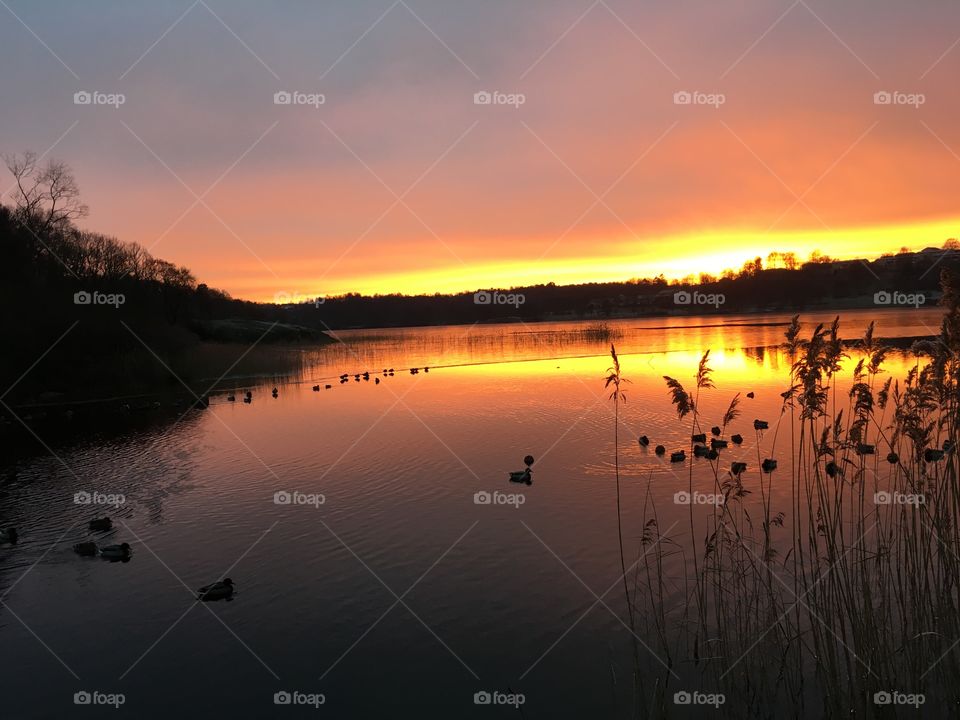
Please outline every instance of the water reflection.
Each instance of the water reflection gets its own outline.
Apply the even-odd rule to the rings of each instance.
[[[656,456],[653,447],[689,448],[691,428],[678,420],[663,383],[664,374],[689,382],[705,349],[710,348],[716,388],[698,397],[700,412],[713,424],[740,392],[742,414],[725,432],[743,434],[744,444],[723,450],[723,462],[746,462],[751,490],[743,511],[756,513],[766,497],[776,508],[790,508],[791,488],[776,475],[757,486],[760,459],[789,456],[790,432],[779,426],[790,361],[779,346],[788,316],[730,318],[723,324],[685,319],[610,322],[603,332],[584,323],[340,332],[341,343],[307,355],[304,370],[278,385],[278,398],[271,397],[274,378],[230,384],[253,394],[250,405],[215,394],[207,410],[190,412],[179,422],[57,447],[58,455],[22,462],[0,496],[0,525],[19,528],[19,545],[0,548],[0,590],[17,616],[0,614],[0,636],[21,660],[4,674],[10,686],[46,691],[11,695],[11,712],[18,717],[47,717],[67,713],[78,674],[89,686],[124,689],[131,717],[158,717],[190,707],[192,713],[229,712],[238,717],[272,716],[274,693],[286,687],[322,693],[345,716],[364,716],[390,705],[416,715],[483,716],[471,701],[478,690],[514,688],[526,694],[530,714],[554,717],[604,717],[622,714],[630,705],[632,653],[622,593],[605,593],[621,576],[615,513],[613,408],[601,383],[613,340],[630,383],[621,413],[619,462],[628,564],[643,552],[650,505],[657,503],[661,532],[687,521],[687,510],[672,502],[678,489],[713,490],[714,476],[704,458],[673,465]],[[86,523],[100,510],[73,503],[74,493],[87,490],[126,496],[101,544],[131,543],[134,555],[129,563],[92,563],[76,556],[72,545],[92,539]],[[935,310],[912,313],[844,313],[843,336],[855,337],[875,318],[880,336],[925,335],[940,322]],[[230,574],[239,589],[233,600],[208,610],[192,608],[195,589]],[[690,558],[676,549],[664,557],[664,597],[682,602]],[[664,668],[657,656],[642,654],[650,678],[697,675],[691,667]],[[533,485],[510,485],[508,475],[528,453],[536,459]],[[475,504],[478,492],[523,493],[523,503]],[[323,494],[323,504],[276,503],[277,493]],[[893,377],[902,377],[915,360],[895,353],[884,366]],[[770,430],[754,432],[753,419],[767,419]],[[158,683],[171,691],[155,703]],[[807,326],[833,316],[803,318]],[[844,362],[845,379],[856,358]]]

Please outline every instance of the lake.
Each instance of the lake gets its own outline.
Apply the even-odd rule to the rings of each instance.
[[[222,391],[211,392],[210,406],[136,431],[79,439],[21,463],[0,494],[0,525],[17,527],[19,543],[0,545],[0,637],[6,661],[2,676],[3,718],[100,717],[351,717],[475,718],[517,716],[549,718],[630,717],[635,663],[642,669],[644,698],[679,692],[727,693],[718,709],[659,703],[650,716],[795,716],[799,711],[779,691],[739,712],[735,692],[723,687],[716,668],[762,666],[772,656],[762,641],[745,657],[710,645],[710,637],[667,657],[656,637],[673,638],[688,618],[664,613],[659,624],[647,604],[637,601],[639,649],[635,656],[623,579],[625,566],[630,588],[650,581],[633,569],[652,543],[644,534],[655,506],[662,556],[661,601],[669,609],[690,607],[692,556],[682,548],[694,524],[698,544],[714,507],[678,504],[674,495],[689,488],[712,493],[716,481],[709,460],[690,457],[690,416],[679,422],[662,376],[673,376],[689,387],[707,348],[715,388],[701,391],[698,404],[707,436],[737,392],[741,413],[723,432],[743,434],[744,443],[721,451],[722,471],[734,460],[746,461],[744,512],[784,511],[788,522],[771,530],[773,548],[789,552],[792,497],[789,470],[761,476],[757,464],[767,457],[791,466],[791,424],[778,428],[792,361],[780,346],[790,316],[768,315],[615,320],[602,330],[585,323],[524,324],[338,332],[340,343],[308,354],[304,372],[294,377],[222,384],[238,391],[235,403]],[[925,336],[939,331],[939,309],[841,312],[841,335],[856,340],[872,320],[881,338]],[[620,356],[627,402],[620,404],[619,449],[624,565],[618,540],[613,404],[604,385],[612,340]],[[129,563],[77,556],[71,546],[89,540],[132,545]],[[194,590],[224,577],[231,577],[237,590],[230,601],[198,603]],[[883,365],[889,377],[904,378],[916,358],[892,352]],[[849,348],[837,390],[844,405],[857,352]],[[530,485],[508,482],[528,453],[535,458]],[[802,337],[834,314],[802,315]],[[657,444],[689,455],[682,464],[655,455]],[[822,690],[813,676],[793,696],[814,699]],[[111,531],[89,532],[90,518],[111,515]],[[77,692],[91,693],[90,707],[75,705]],[[771,429],[755,433],[753,419],[768,420]],[[77,504],[77,493],[89,493],[95,503]]]

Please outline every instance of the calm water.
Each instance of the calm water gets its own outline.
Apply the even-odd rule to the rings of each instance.
[[[523,717],[624,717],[630,708],[631,660],[619,561],[613,471],[613,409],[601,381],[609,363],[608,342],[582,335],[583,323],[344,332],[342,345],[324,349],[303,376],[279,384],[279,399],[269,395],[272,384],[254,385],[251,405],[215,395],[208,410],[189,412],[180,422],[110,440],[76,444],[25,464],[0,493],[0,524],[19,528],[20,543],[0,546],[0,641],[4,650],[2,718],[220,716],[247,717],[516,717],[514,708],[474,705],[477,691],[523,693]],[[751,462],[748,484],[757,478],[753,418],[769,419],[772,429],[760,439],[760,455],[786,458],[787,439],[772,446],[789,364],[778,350],[788,316],[614,321],[629,401],[622,409],[621,444],[626,556],[637,558],[646,489],[658,503],[662,531],[687,515],[671,499],[686,483],[686,467],[661,463],[651,448],[689,446],[689,425],[678,425],[661,377],[667,373],[689,383],[703,350],[710,348],[716,388],[701,398],[701,413],[718,419],[736,391],[756,393],[728,432],[742,432],[748,440],[725,457]],[[856,339],[871,319],[884,338],[931,334],[939,325],[937,310],[842,313],[842,336]],[[74,555],[72,544],[87,539],[134,546],[130,562],[114,563]],[[198,604],[192,590],[228,574],[239,590],[230,602]],[[75,706],[75,691],[124,693],[121,710]],[[123,493],[127,502],[116,511],[73,503],[76,492]],[[323,693],[321,709],[275,706],[274,692]],[[536,457],[531,487],[506,481],[528,452]],[[276,504],[277,492],[323,495],[323,504]],[[90,534],[86,521],[103,513],[114,516],[114,531]],[[514,494],[514,504],[475,504],[474,495],[479,492]],[[885,367],[899,378],[911,360],[895,355]],[[339,385],[338,374],[367,371],[372,379]],[[803,317],[805,333],[833,315]],[[789,504],[773,476],[773,505]],[[707,490],[714,482],[697,466],[695,477]],[[649,450],[635,442],[642,433],[651,437]],[[661,669],[656,658],[646,655],[652,674]]]

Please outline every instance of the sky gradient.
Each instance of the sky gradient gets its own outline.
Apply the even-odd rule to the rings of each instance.
[[[153,254],[191,268],[199,279],[241,298],[270,300],[279,292],[291,295],[472,290],[540,282],[565,283],[720,270],[773,250],[871,257],[906,246],[916,250],[960,235],[957,182],[960,177],[960,42],[960,6],[952,2],[800,1],[668,2],[366,0],[275,3],[215,0],[142,3],[4,0],[0,5],[0,152],[43,151],[72,165],[91,213],[82,225],[147,247]],[[77,91],[124,94],[122,106],[74,104]],[[323,94],[322,106],[274,104],[279,91]],[[524,95],[522,106],[474,104],[479,91]],[[722,104],[676,104],[675,92],[722,95]],[[876,104],[876,92],[903,92],[890,104]]]

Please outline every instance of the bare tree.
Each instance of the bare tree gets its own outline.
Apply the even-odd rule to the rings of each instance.
[[[27,150],[23,155],[3,155],[3,160],[16,182],[15,212],[19,219],[37,232],[66,229],[75,220],[87,215],[89,209],[80,200],[80,192],[71,168],[63,162],[51,159],[41,166],[37,153]]]

